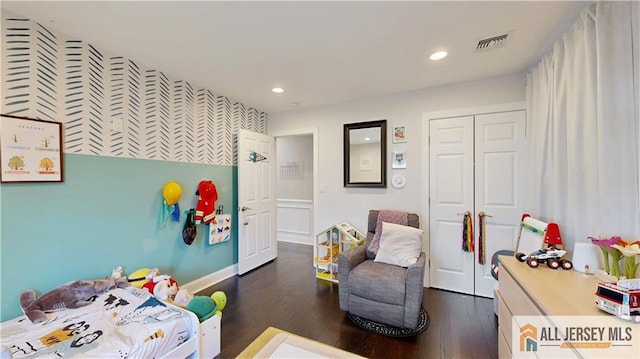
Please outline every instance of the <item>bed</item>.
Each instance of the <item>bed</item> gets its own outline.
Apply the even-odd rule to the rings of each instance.
[[[63,357],[86,358],[212,358],[220,353],[220,318],[215,316],[200,324],[195,314],[176,306],[159,300],[145,290],[132,287],[117,288],[95,297],[92,304],[76,309],[68,309],[49,313],[47,321],[33,325],[24,315],[0,324],[0,343],[2,351],[2,358],[56,358]]]

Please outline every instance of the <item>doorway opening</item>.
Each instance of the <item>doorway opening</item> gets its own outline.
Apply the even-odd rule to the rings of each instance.
[[[277,237],[278,241],[312,245],[315,237],[315,228],[317,208],[317,165],[318,161],[317,138],[317,129],[272,134],[276,140],[277,166],[276,182],[277,214]]]

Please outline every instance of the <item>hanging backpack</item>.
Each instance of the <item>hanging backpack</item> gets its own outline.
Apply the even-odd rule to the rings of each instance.
[[[194,217],[195,217],[195,209],[191,208],[189,211],[183,228],[182,235],[184,242],[188,245],[192,244],[197,235],[197,230]]]

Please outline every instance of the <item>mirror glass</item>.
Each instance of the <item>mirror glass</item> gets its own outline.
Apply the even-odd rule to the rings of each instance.
[[[386,120],[375,121],[347,124],[344,125],[344,187],[386,188]]]

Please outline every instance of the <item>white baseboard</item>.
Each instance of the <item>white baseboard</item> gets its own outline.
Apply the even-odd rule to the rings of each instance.
[[[312,239],[301,237],[296,237],[278,236],[277,240],[279,241],[277,242],[283,242],[308,245],[313,245],[312,240]]]
[[[236,263],[213,273],[209,274],[197,279],[187,283],[179,285],[182,288],[184,288],[194,294],[212,286],[228,278],[235,276],[238,272],[238,267]]]

